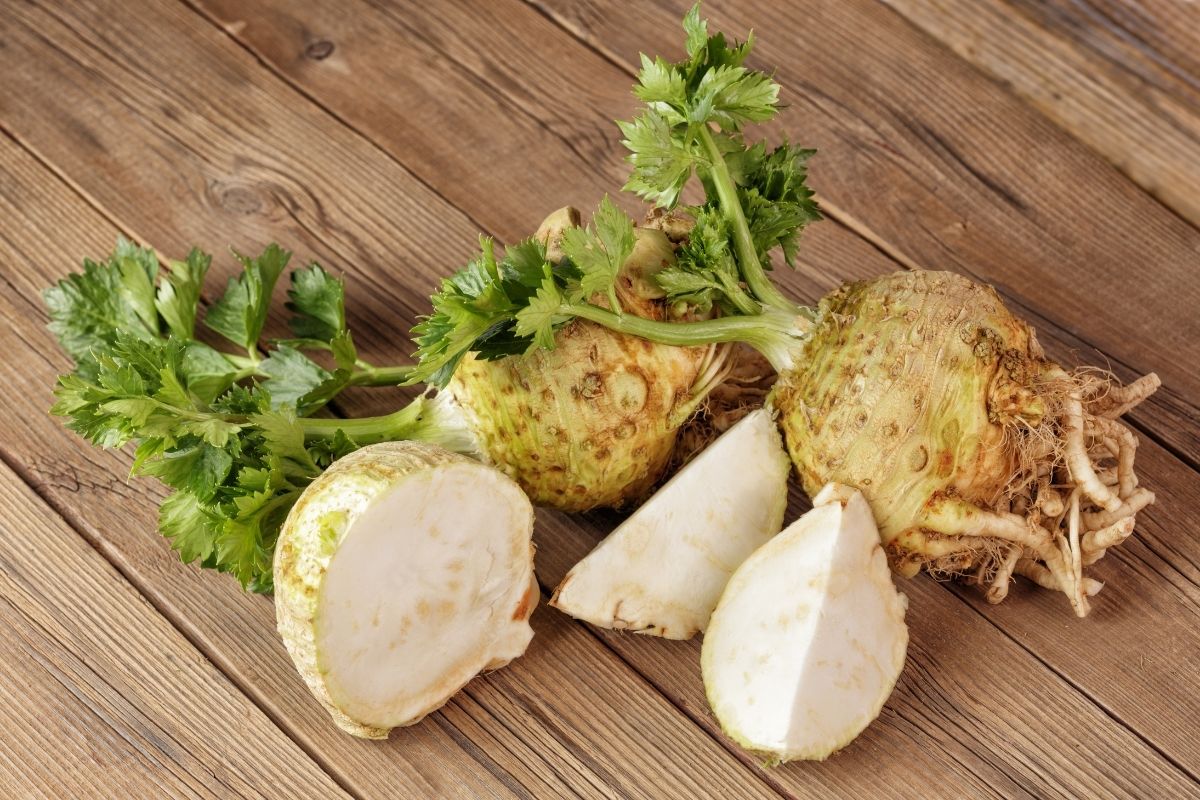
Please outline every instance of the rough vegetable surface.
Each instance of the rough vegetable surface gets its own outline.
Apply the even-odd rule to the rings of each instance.
[[[302,678],[343,730],[360,737],[384,738],[392,727],[413,724],[438,707],[481,670],[497,668],[523,653],[533,634],[527,621],[539,594],[533,577],[532,508],[516,486],[491,468],[436,447],[413,441],[369,446],[340,459],[307,488],[282,529],[274,565],[277,626]],[[339,572],[338,561],[355,543],[355,537],[368,537]],[[466,520],[488,522],[466,530],[455,525]],[[404,508],[384,506],[403,492]],[[393,565],[391,577],[372,574]],[[465,488],[474,496],[464,496],[454,488]]]
[[[1153,494],[1138,488],[1132,465],[1136,438],[1114,418],[1158,386],[1154,375],[1122,389],[1094,370],[1071,374],[1046,359],[1030,327],[1009,313],[992,289],[951,273],[915,271],[846,286],[824,299],[798,367],[782,376],[773,394],[790,453],[809,494],[831,480],[859,487],[871,504],[893,568],[908,576],[924,567],[938,574],[966,575],[987,586],[990,601],[1004,598],[1013,573],[1065,592],[1081,617],[1098,587],[1081,570],[1130,533],[1132,515],[1153,500]]]
[[[676,348],[614,333],[594,324],[579,322],[558,331],[556,349],[491,362],[465,357],[447,389],[461,409],[488,460],[516,480],[536,504],[571,511],[620,506],[644,496],[660,476],[671,455],[680,423],[679,410],[688,406],[703,350]]]
[[[712,348],[680,348],[648,341],[578,319],[554,331],[554,347],[489,361],[470,354],[463,357],[445,390],[475,436],[484,458],[518,482],[534,503],[570,512],[621,506],[644,497],[662,475],[675,447],[677,432],[703,397],[702,381],[713,356]],[[671,242],[658,230],[637,230],[614,289],[626,313],[651,318],[664,315],[648,278],[674,258]],[[564,236],[578,229],[578,214],[566,209],[550,215],[536,234],[552,258],[561,255]]]

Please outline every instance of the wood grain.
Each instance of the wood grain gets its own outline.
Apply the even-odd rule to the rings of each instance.
[[[0,552],[0,701],[5,709],[5,735],[0,737],[0,785],[6,798],[87,798],[133,797],[264,798],[281,794],[317,798],[350,797],[163,618],[5,464],[0,464],[0,511],[4,520],[4,544]]]
[[[966,604],[948,602],[943,588],[925,576],[898,584],[911,602],[906,616],[911,638],[906,668],[880,719],[850,747],[825,764],[789,764],[774,770],[788,785],[802,787],[818,780],[825,791],[840,796],[904,796],[926,779],[918,776],[957,774],[966,769],[985,786],[968,791],[965,784],[938,787],[939,796],[992,793],[1002,797],[1140,796],[1145,788],[1168,780],[1168,793],[1192,794],[1200,789],[1185,772],[1172,770],[1136,733],[1112,723],[1108,710],[1076,692],[1069,680],[1045,672],[1018,643],[1000,635]],[[667,642],[630,633],[604,632],[604,638],[681,706],[694,710],[699,723],[714,727],[698,675],[700,641]],[[559,543],[551,552],[542,546],[541,578],[555,582],[600,538],[583,529],[574,539],[547,532],[544,538]],[[1195,651],[1189,641],[1171,647],[1170,675],[1195,674]],[[1054,606],[1047,617],[1061,642],[1080,641],[1061,607]],[[798,488],[793,490],[789,519],[806,507]],[[1020,592],[1021,600],[1007,610],[1019,615],[1032,592]],[[920,761],[897,770],[892,766],[895,755]],[[1144,699],[1150,687],[1131,686],[1121,691]],[[1180,710],[1173,727],[1189,717],[1194,701],[1184,698],[1190,708]],[[1069,646],[1058,647],[1060,662],[1070,662]],[[1143,659],[1138,669],[1157,671]],[[1188,628],[1186,615],[1177,628]]]
[[[164,544],[149,535],[155,498],[139,483],[126,490],[142,524],[132,527],[71,495],[55,498],[74,521],[130,563],[130,573],[146,577],[143,588],[297,737],[310,741],[354,791],[365,796],[509,794],[544,796],[587,794],[597,783],[631,795],[645,794],[651,783],[676,796],[693,796],[705,786],[752,796],[774,795],[757,770],[743,765],[645,684],[585,630],[552,613],[538,623],[545,639],[592,655],[582,661],[606,683],[626,686],[619,695],[579,685],[584,702],[561,702],[553,665],[561,659],[554,648],[542,647],[509,669],[506,677],[554,712],[519,720],[508,717],[506,701],[490,677],[480,681],[471,696],[496,720],[478,741],[434,724],[401,731],[382,747],[352,741],[336,732],[299,683],[274,633],[269,602],[241,595],[231,582],[178,567]],[[280,157],[296,161],[276,166],[280,174],[312,174],[342,213],[304,210],[318,221],[299,227],[304,237],[363,241],[377,235],[381,254],[424,251],[426,269],[441,268],[432,242],[449,236],[462,218],[362,140],[330,120],[318,109],[294,115],[285,110],[289,101],[311,110],[304,100],[273,80],[208,24],[188,10],[142,8],[136,20],[122,16],[122,8],[72,7],[84,19],[60,21],[25,8],[37,24],[11,33],[10,47],[30,47],[29,61],[76,70],[63,85],[83,85],[88,121],[121,117],[120,130],[102,132],[130,163],[153,166],[202,185],[229,166],[212,167],[217,141],[227,148],[221,155],[236,162],[243,148],[267,147],[253,136],[239,142],[212,120],[237,118],[241,107],[273,110],[282,121],[265,131],[289,142]],[[230,230],[220,215],[205,216],[192,195],[175,195],[148,175],[137,185],[117,164],[111,167],[117,187],[103,185],[106,167],[88,169],[85,155],[74,153],[75,174],[91,196],[130,220],[122,226],[168,239],[177,219],[159,220],[164,206],[193,211],[187,224],[211,241]],[[93,43],[72,41],[72,53],[88,59],[86,71],[44,44],[44,36],[108,36],[136,37],[140,25],[154,31],[167,63],[146,72],[157,82],[133,87],[100,77],[106,69],[124,76],[121,65]],[[88,449],[76,441],[49,452],[37,440],[53,434],[66,443],[68,436],[47,419],[49,430],[5,432],[16,459],[30,463],[30,478],[51,494],[65,465]],[[23,237],[20,281],[32,289],[63,273],[74,256],[39,254],[37,242],[66,223],[63,219],[25,220],[16,232]],[[211,88],[222,114],[188,114],[182,101],[191,77],[172,73],[180,64],[213,82],[229,74],[228,84]],[[372,202],[412,207],[403,225],[427,224],[423,242],[358,206],[373,189]],[[540,734],[572,757],[552,759],[510,731],[556,723]],[[155,93],[157,111],[149,120],[122,114],[142,91]],[[43,176],[27,178],[12,212],[29,216]],[[421,296],[401,285],[409,293],[374,307],[392,327],[398,314],[411,321],[398,302]],[[62,366],[47,337],[41,339],[42,356],[21,359]],[[370,325],[361,327],[367,349],[389,343],[393,334],[370,336]],[[119,458],[99,471],[112,483],[128,462]],[[592,730],[625,729],[629,738],[599,741]],[[637,766],[641,757],[661,761],[661,770],[649,774]],[[296,246],[297,234],[285,225],[278,231],[285,244]],[[336,190],[349,175],[361,197]],[[32,314],[19,328],[39,329],[41,314]],[[48,388],[53,370],[45,368],[35,383]],[[44,137],[37,141],[70,150],[61,140]],[[171,158],[156,162],[151,154],[171,149]],[[157,127],[173,120],[170,137]],[[244,637],[228,637],[228,630],[245,630]],[[197,153],[180,144],[185,141],[205,152]],[[24,302],[36,309],[32,290]],[[40,403],[29,414],[41,417]],[[419,275],[415,265],[404,277]]]
[[[536,645],[512,666],[476,681],[434,721],[395,732],[385,744],[356,741],[337,731],[304,689],[275,633],[270,600],[242,593],[231,580],[179,564],[165,542],[154,534],[153,511],[160,495],[149,481],[126,482],[128,456],[93,451],[43,413],[54,374],[67,366],[44,329],[44,317],[28,285],[49,280],[38,271],[54,272],[50,257],[69,259],[67,254],[47,245],[49,228],[69,224],[87,230],[67,197],[39,204],[35,170],[12,169],[13,147],[0,148],[0,176],[23,197],[24,209],[0,203],[5,213],[23,213],[21,231],[30,238],[21,251],[0,247],[3,262],[20,265],[11,285],[20,292],[21,307],[0,299],[0,348],[13,356],[0,366],[0,380],[25,389],[0,424],[6,456],[29,467],[27,477],[141,584],[141,588],[290,731],[316,753],[360,797],[387,797],[403,791],[423,796],[591,796],[597,784],[630,796],[641,796],[656,786],[663,796],[693,797],[705,786],[722,787],[748,797],[774,796],[764,783],[703,734],[580,627],[545,607],[535,612]],[[653,775],[630,767],[643,757],[662,760],[661,770]],[[511,692],[538,699],[536,706],[513,706]],[[44,210],[57,207],[75,217],[42,216]],[[573,670],[586,664],[586,683]],[[568,694],[561,687],[573,682],[578,686]],[[621,686],[620,695],[610,696],[612,686]],[[665,775],[670,786],[657,787]]]
[[[449,723],[398,730],[386,744],[373,746],[353,741],[334,728],[298,678],[275,631],[270,599],[244,594],[234,582],[185,566],[154,531],[162,489],[151,481],[127,479],[130,461],[127,454],[93,449],[46,414],[56,374],[70,368],[46,328],[39,290],[75,266],[80,254],[107,252],[118,231],[6,137],[0,139],[0,216],[19,222],[0,231],[0,255],[7,291],[0,303],[0,349],[11,355],[0,361],[0,375],[12,393],[0,424],[0,448],[8,462],[20,465],[25,478],[144,593],[198,647],[310,752],[319,752],[341,771],[343,782],[362,797],[364,787],[380,793],[501,798],[525,795],[526,791],[513,792],[492,774],[492,769],[507,777],[482,746],[474,746]]]
[[[438,43],[462,70],[490,83],[471,94],[454,93],[436,100],[446,114],[471,122],[469,109],[498,88],[516,86],[517,73],[503,66],[521,58],[519,30],[545,44],[546,52],[559,53],[564,46],[555,31],[516,5],[484,13],[447,3],[429,12],[414,4],[395,14],[365,5],[351,6],[355,13],[332,13],[320,7],[300,9],[289,3],[268,3],[251,9],[217,0],[207,0],[205,8],[258,54],[332,110],[366,133],[417,174],[434,177],[442,165],[420,155],[445,139],[438,130],[396,129],[366,110],[376,108],[410,109],[418,118],[427,115],[428,90],[418,95],[398,78],[415,70],[430,41]],[[796,296],[812,301],[841,281],[871,277],[900,267],[871,245],[833,223],[813,227],[804,246],[800,272],[784,278]],[[1195,769],[1194,755],[1179,734],[1178,718],[1146,713],[1137,691],[1118,686],[1125,655],[1117,654],[1093,668],[1094,651],[1057,647],[1054,663],[1091,676],[1084,691],[1099,688],[1099,703],[1117,702],[1131,717],[1139,732],[1150,731],[1154,741],[1167,741]],[[581,81],[590,72],[594,83],[621,81],[620,71],[598,58],[579,51],[562,70],[537,70],[506,97],[532,116],[556,87]],[[579,177],[557,178],[552,167],[573,162],[571,149],[562,141],[545,140],[531,124],[523,133],[537,142],[538,160],[520,162],[518,169],[528,164],[536,193],[549,186],[579,194]],[[579,543],[588,533],[563,517],[542,531],[539,551],[546,562],[568,564],[587,551]],[[691,669],[667,656],[655,657],[657,642],[623,654],[653,681],[674,697],[678,681],[688,682]],[[593,90],[581,101],[564,92],[550,115],[578,120],[581,139],[591,140],[590,131],[621,111],[617,106],[588,109],[597,92]],[[1164,524],[1169,535],[1185,552],[1176,552],[1169,568],[1186,588],[1197,553],[1186,536],[1186,511],[1177,509]],[[483,224],[511,230],[515,204],[499,204],[463,192],[454,199]],[[1153,670],[1145,677],[1157,692],[1167,691],[1182,709],[1192,709],[1199,672],[1188,660],[1179,671],[1188,678],[1175,690],[1166,672]],[[331,43],[344,61],[336,72],[288,57],[313,40]],[[1149,642],[1140,615],[1160,613],[1135,601],[1126,618],[1108,633],[1145,646]],[[1055,356],[1069,361],[1080,342],[1051,324],[1047,340]],[[407,35],[413,60],[385,60],[377,44],[388,40]],[[1035,624],[1061,629],[1060,597],[1036,593],[1046,612]],[[592,197],[625,176],[617,152],[606,155],[610,183],[594,178]],[[1185,620],[1194,602],[1185,591],[1181,598],[1165,588],[1155,602],[1167,602]],[[491,28],[498,43],[473,63],[467,44]],[[996,688],[1004,703],[1037,673],[1036,663],[1029,679],[1010,672],[1005,676],[1012,688]],[[941,617],[926,630],[970,624],[971,612],[961,608],[956,615]],[[474,120],[474,128],[461,129],[464,141],[486,142],[486,120]],[[1184,463],[1164,463],[1155,476],[1192,475]],[[388,78],[346,82],[342,77],[380,68]],[[684,704],[703,718],[703,700],[698,690]],[[1138,567],[1112,578],[1141,585]],[[485,149],[470,155],[490,164],[503,154]],[[1025,637],[1019,617],[1006,627],[1018,641]],[[999,647],[1011,658],[1020,647],[1008,641]],[[496,168],[509,180],[513,168],[497,161]],[[977,747],[1003,749],[1004,737]],[[1173,632],[1192,642],[1186,623]],[[552,568],[541,577],[552,586],[557,575]],[[934,738],[940,733],[936,725],[919,733]],[[999,718],[1006,718],[1007,704],[992,709]],[[577,137],[570,129],[560,129],[568,141]],[[612,101],[628,107],[628,98]]]
[[[1028,2],[1024,0],[883,0],[910,21],[1022,97],[1075,136],[1093,147],[1143,188],[1195,224],[1200,224],[1200,80],[1200,6],[1191,2]]]
[[[1200,231],[1163,207],[1084,145],[875,0],[819,0],[783,5],[757,1],[708,8],[715,27],[733,33],[761,29],[753,63],[774,68],[785,93],[777,130],[819,151],[811,166],[812,180],[828,212],[904,265],[955,270],[993,284],[1033,321],[1050,320],[1084,342],[1083,361],[1097,361],[1128,377],[1135,372],[1158,371],[1166,386],[1153,407],[1166,417],[1154,432],[1194,464],[1200,464],[1200,439],[1194,434],[1200,379],[1200,316],[1193,312],[1200,300]],[[682,51],[678,26],[686,1],[617,8],[610,2],[539,0],[539,6],[612,62],[631,70],[639,51],[672,54]]]
[[[5,125],[122,226],[175,254],[192,241],[253,245],[274,237],[335,267],[352,264],[351,302],[367,353],[395,361],[406,349],[399,337],[434,279],[464,259],[480,226],[509,239],[525,233],[545,211],[569,201],[587,207],[624,177],[608,119],[628,113],[627,76],[529,8],[516,3],[375,10],[354,5],[333,14],[315,4],[236,11],[216,1],[209,13],[228,13],[229,30],[309,96],[288,92],[181,9],[153,5],[140,21],[114,5],[92,4],[68,11],[24,8],[0,41],[7,81],[0,90]],[[82,448],[54,426],[0,430],[5,451],[30,467],[28,477],[117,563],[132,565],[153,597],[265,707],[366,795],[458,793],[463,796],[754,795],[765,787],[758,776],[691,740],[654,688],[711,731],[696,677],[695,646],[613,636],[608,643],[650,681],[648,686],[555,613],[540,609],[534,650],[514,667],[475,682],[441,714],[370,754],[332,735],[290,674],[264,607],[213,576],[195,578],[151,535],[154,493],[118,479],[128,462]],[[1105,712],[1110,710],[1178,762],[1196,767],[1186,721],[1196,702],[1195,640],[1186,621],[1195,613],[1196,551],[1187,509],[1196,507],[1184,465],[1155,449],[1145,478],[1183,497],[1174,513],[1155,508],[1138,547],[1105,564],[1112,586],[1126,586],[1118,619],[1104,623],[1103,636],[1124,639],[1115,653],[1083,647],[1082,637],[1049,593],[1023,593],[1008,605],[1001,633],[994,608],[974,610],[926,581],[914,583],[914,648],[909,670],[880,724],[829,764],[790,767],[765,777],[784,793],[809,796],[905,793],[935,776],[944,795],[1142,794],[1149,785],[1180,796],[1196,788]],[[1,226],[3,263],[25,265],[7,280],[20,288],[0,310],[14,332],[0,346],[18,355],[0,374],[25,392],[20,409],[33,419],[60,358],[41,329],[36,290],[88,253],[103,252],[115,231],[59,185],[47,190],[42,169],[17,152],[22,181],[0,180],[14,226]],[[862,238],[828,222],[808,236],[805,265],[790,281],[796,296],[813,298],[833,281],[897,267]],[[548,585],[613,522],[603,517],[580,521],[545,518],[539,528],[539,572]],[[1065,319],[1053,293],[1020,310],[1038,322]],[[910,249],[846,214],[859,232],[905,261]],[[650,50],[661,30],[647,23],[621,40]],[[1130,653],[1157,649],[1172,657],[1146,660],[1128,677]],[[937,175],[957,192],[973,178],[947,169]],[[1082,343],[1054,324],[1056,353]],[[375,394],[350,405],[380,411],[391,401]],[[333,123],[309,98],[350,122],[351,130]],[[1093,330],[1067,314],[1066,326],[1089,338]],[[26,91],[46,97],[42,108],[18,102]],[[161,48],[149,54],[129,43],[150,37]],[[1146,619],[1172,619],[1162,639]],[[1195,423],[1163,434],[1170,437],[1195,435]],[[844,191],[881,203],[860,184]],[[843,164],[854,159],[849,139],[841,145]],[[654,21],[640,6],[631,18]],[[1007,216],[983,220],[1002,229]],[[1155,318],[1147,337],[1168,323]]]

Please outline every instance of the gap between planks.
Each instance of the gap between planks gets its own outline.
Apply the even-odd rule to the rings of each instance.
[[[51,493],[43,491],[29,475],[25,466],[0,445],[0,461],[20,477],[21,481],[43,502],[77,535],[109,565],[204,658],[225,676],[236,689],[309,758],[344,792],[357,800],[364,800],[323,757],[319,751],[281,720],[252,688],[242,681],[227,662],[205,648],[193,629],[164,603],[159,595],[133,574],[100,542],[89,537],[72,512],[59,504]]]
[[[322,768],[343,790],[357,798],[361,797],[339,773],[301,733],[287,724],[251,686],[238,678],[232,665],[215,653],[208,651],[192,627],[166,603],[153,589],[136,578],[95,541],[86,535],[73,514],[40,491],[24,469],[0,448],[0,458],[11,464],[22,480],[118,571],[165,618],[279,728]],[[708,737],[730,753],[764,784],[782,797],[795,798],[755,762],[748,754],[702,722],[700,717],[679,703],[587,625],[572,621],[624,665],[649,689],[658,694]],[[270,72],[330,117],[359,137],[460,213],[482,231],[487,231],[470,214],[447,199],[444,195],[357,128],[329,108],[244,44],[227,29],[187,0],[179,0],[182,4],[205,20],[254,58],[256,63]],[[0,131],[49,171],[69,189],[116,227],[135,240],[144,241],[40,153],[0,122]],[[483,762],[477,757],[482,767],[513,791],[515,778],[493,761]],[[552,588],[540,583],[543,600],[547,599]],[[470,750],[487,760],[486,754],[476,746]],[[340,416],[346,416],[334,402],[330,407]],[[498,773],[507,777],[500,780]]]
[[[1039,656],[1036,652],[986,614],[981,611],[977,603],[966,597],[960,589],[947,587],[947,591],[951,593],[974,613],[985,620],[988,624],[1000,632],[1017,646],[1087,700],[1108,718],[1123,727],[1146,746],[1194,782],[1200,787],[1200,774],[1194,772],[1136,729],[1126,723],[1102,702],[1091,694],[1065,672]]]
[[[1067,674],[1052,664],[979,609],[976,604],[956,590],[947,588],[948,593],[954,596],[1027,654],[1078,693],[1107,717],[1122,727],[1170,764],[1197,783],[1200,783],[1200,776],[1185,766],[1113,712],[1097,698],[1083,688]],[[908,270],[920,269],[919,265],[898,248],[893,246],[851,213],[822,197],[821,202],[822,211],[826,211],[829,219],[857,236],[886,257]],[[631,77],[637,77],[630,67],[579,35],[561,20],[540,6],[536,0],[523,0],[537,12],[595,54]],[[1195,471],[1200,469],[1200,464],[1176,447],[1164,441],[1148,427],[1130,419],[1136,429],[1150,438]],[[1139,185],[1141,191],[1163,209],[1191,224],[1174,209]],[[1018,299],[1006,294],[1006,301],[1019,308],[1027,315],[1031,315],[1030,310]],[[928,33],[914,25],[911,19],[897,15],[922,36],[930,37]],[[1099,353],[1104,353],[1085,338],[1072,336]],[[961,57],[946,48],[956,59]]]
[[[284,740],[294,744],[333,785],[350,797],[359,797],[339,783],[336,777],[326,771],[319,760],[306,750],[275,722],[271,715],[242,690],[236,681],[187,636],[154,602],[127,573],[73,523],[50,498],[46,497],[27,476],[20,462],[0,446],[0,463],[18,477],[26,490],[54,514],[63,528],[78,539],[81,546],[95,553],[102,562],[113,569],[112,580],[125,583],[133,595],[146,601],[152,613],[157,613],[170,630],[177,632],[183,641],[178,643],[181,648],[190,648],[198,659],[211,665],[215,672],[226,679],[232,696],[243,696],[247,705],[263,712],[267,722],[274,726]],[[86,705],[92,713],[97,715],[100,723],[109,727],[132,747],[141,750],[137,743],[127,737],[119,725],[102,715],[81,696],[80,687],[68,681],[44,664],[49,674],[68,692]],[[190,754],[213,778],[229,791],[241,794],[225,781],[216,765],[203,761],[200,755],[193,753],[187,744],[173,737],[169,730],[162,730],[163,734],[174,744]],[[43,629],[44,635],[53,639],[63,648],[70,649],[69,643],[59,641],[52,631]],[[120,688],[104,683],[110,690],[120,695]],[[14,611],[21,611],[14,605]]]
[[[1200,205],[1186,192],[1193,163],[1176,175],[1167,174],[1173,160],[1187,162],[1195,140],[1184,121],[1154,116],[1170,114],[1162,105],[1163,99],[1187,107],[1188,102],[1143,73],[1139,64],[1127,64],[1116,52],[1107,52],[1103,44],[1071,39],[1064,29],[1085,30],[1079,19],[1052,3],[1045,4],[1042,14],[1059,17],[1055,26],[1034,17],[1026,4],[984,2],[970,15],[950,4],[918,0],[876,0],[947,49],[1004,92],[1020,100],[1125,175],[1181,221],[1200,231]],[[1147,61],[1185,82],[1198,86],[1188,74],[1099,8],[1087,2],[1072,3],[1075,12],[1096,22],[1102,35],[1134,46]],[[1057,65],[1043,74],[1022,61],[1022,55],[1034,48]],[[990,44],[1003,41],[1005,36],[1022,38],[1020,47],[995,55],[988,54]],[[1099,106],[1103,98],[1119,120],[1105,119]],[[1108,70],[1127,76],[1136,86],[1126,85]],[[1174,137],[1193,138],[1193,143],[1182,142]],[[1180,14],[1188,12],[1186,2],[1180,6]],[[1139,146],[1137,133],[1149,146]],[[1169,152],[1172,147],[1186,148],[1177,153]]]
[[[826,196],[816,196],[826,217],[862,239],[896,264],[908,270],[922,269],[916,262],[847,210],[831,202]],[[632,78],[636,78],[636,71],[602,48],[598,47],[535,0],[523,0],[528,6],[594,54]],[[1115,358],[1078,333],[1067,331],[1042,315],[1034,312],[1021,300],[1006,292],[1000,292],[1008,305],[1020,309],[1025,318],[1035,318],[1045,323],[1046,327],[1102,356],[1109,365],[1118,364],[1137,374],[1137,369],[1123,361]],[[935,43],[953,57],[997,84],[1008,94],[1044,117],[1043,113],[1024,98],[994,79],[990,74],[981,72],[975,66],[907,18],[888,6],[881,0],[876,1],[921,36]],[[1195,471],[1200,473],[1200,456],[1194,455],[1162,436],[1145,423],[1133,417],[1126,417],[1127,422]],[[1131,183],[1156,205],[1192,227],[1196,226],[1138,183],[1130,179]],[[1108,162],[1107,157],[1081,140],[1069,129],[1063,128],[1073,138]],[[959,262],[959,267],[970,274],[968,269]],[[1047,117],[1055,126],[1062,127],[1054,120]],[[975,280],[980,280],[976,275],[970,275]]]
[[[467,211],[451,202],[441,191],[422,176],[410,170],[373,139],[358,128],[340,116],[314,95],[299,84],[291,80],[276,67],[251,47],[245,44],[235,33],[192,0],[178,0],[184,6],[218,30],[240,49],[247,53],[258,65],[279,79],[313,105],[335,120],[371,147],[394,163],[430,192],[458,211],[477,228],[483,232],[484,227]]]
[[[235,688],[239,691],[327,774],[338,787],[357,800],[363,799],[345,779],[299,731],[288,725],[248,683],[241,679],[230,663],[205,647],[202,640],[182,616],[176,613],[153,588],[133,573],[100,541],[90,537],[73,512],[59,503],[52,493],[44,491],[30,475],[26,467],[0,444],[0,460],[19,476],[26,486],[45,503],[79,536],[109,564],[199,653],[226,677]],[[5,127],[0,120],[0,132],[26,152],[65,186],[117,228],[133,238],[130,228],[117,220],[84,191],[51,165],[42,155]]]
[[[0,460],[16,473],[30,490],[51,508],[77,534],[108,563],[162,616],[178,631],[193,648],[229,679],[230,683],[324,771],[336,785],[356,800],[363,800],[363,796],[298,728],[289,724],[286,717],[274,712],[271,705],[251,684],[240,677],[239,671],[216,651],[208,647],[183,615],[176,612],[152,586],[127,568],[112,548],[105,547],[103,542],[88,535],[86,528],[71,509],[59,503],[53,493],[43,490],[31,476],[25,466],[0,444]],[[127,236],[137,239],[131,227],[119,220],[35,149],[6,127],[0,119],[0,132],[60,181],[62,185],[90,206],[104,219]],[[431,714],[429,719],[437,722],[479,765],[516,796],[532,798],[529,790],[441,714]],[[336,411],[336,403],[331,403],[329,408]]]

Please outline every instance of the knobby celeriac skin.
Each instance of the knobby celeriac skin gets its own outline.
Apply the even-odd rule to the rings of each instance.
[[[632,235],[632,223],[605,199],[585,237],[571,237],[578,271],[529,270],[527,251],[517,251],[500,277],[479,277],[478,263],[435,296],[435,315],[414,330],[420,347],[417,374],[439,378],[469,349],[494,356],[554,348],[556,332],[584,320],[659,343],[686,347],[738,343],[755,348],[782,378],[773,398],[809,492],[831,479],[862,486],[879,516],[894,567],[908,575],[924,566],[938,575],[964,575],[986,587],[989,601],[1003,600],[1013,574],[1064,592],[1081,616],[1100,585],[1082,571],[1132,532],[1134,515],[1153,500],[1153,493],[1138,486],[1133,466],[1137,437],[1117,419],[1156,389],[1159,380],[1152,373],[1125,387],[1099,370],[1066,370],[1044,359],[1030,329],[1007,312],[993,291],[961,277],[918,269],[836,291],[817,312],[791,301],[773,281],[769,269],[775,254],[793,266],[804,226],[822,218],[806,179],[812,150],[748,138],[748,127],[776,116],[781,90],[769,74],[745,67],[754,36],[740,43],[709,31],[696,6],[683,17],[686,57],[677,62],[643,56],[635,92],[645,105],[635,120],[619,123],[633,170],[625,188],[652,202],[661,212],[676,209],[689,185],[703,188],[704,203],[683,208],[675,261],[654,276],[671,319],[617,312],[617,259],[594,258]],[[490,289],[509,273],[526,282],[501,294]],[[714,382],[702,380],[693,396],[710,396]],[[733,372],[726,353],[722,369]]]
[[[1138,487],[1131,469],[1136,438],[1114,419],[1158,386],[1154,375],[1122,389],[1094,370],[1070,374],[1045,358],[1030,327],[1009,313],[992,288],[948,272],[913,271],[848,285],[821,300],[816,323],[795,368],[782,375],[772,395],[793,461],[810,496],[830,480],[857,486],[871,504],[892,567],[906,577],[924,568],[943,575],[967,575],[988,587],[988,599],[998,603],[1006,594],[1011,574],[1023,574],[1039,584],[1065,592],[1080,617],[1088,612],[1087,597],[1100,589],[1082,570],[1132,531],[1132,516],[1154,497]]]
[[[567,511],[582,511],[599,507],[619,507],[644,496],[661,475],[673,450],[678,429],[693,404],[691,391],[699,372],[705,349],[671,347],[612,332],[598,325],[578,320],[557,332],[555,349],[491,362],[465,357],[447,388],[474,431],[487,460],[518,482],[535,504]]]
[[[671,457],[679,429],[704,395],[698,384],[711,349],[675,347],[616,332],[585,320],[576,320],[555,332],[555,348],[489,361],[468,354],[459,365],[445,390],[475,435],[483,458],[513,478],[536,504],[574,513],[600,507],[620,507],[643,498],[660,478]],[[657,320],[665,313],[649,277],[674,259],[672,243],[660,230],[636,229],[637,242],[617,282],[617,296],[626,314]],[[579,225],[579,215],[571,208],[552,213],[537,231],[551,260],[562,257],[558,241],[566,228]]]
[[[801,367],[780,377],[771,400],[777,407],[788,410],[781,418],[786,442],[806,491],[812,496],[831,479],[860,488],[874,507],[877,523],[896,570],[915,575],[926,548],[914,548],[925,506],[936,496],[951,496],[989,508],[1000,502],[1017,465],[1015,448],[1006,446],[1005,418],[993,416],[989,395],[995,386],[1030,387],[1044,366],[1028,327],[1007,313],[992,290],[948,273],[900,273],[881,280],[848,285],[821,301],[818,323],[804,349]],[[1010,413],[1038,418],[1044,409],[1030,390],[1026,408],[1014,407]]]

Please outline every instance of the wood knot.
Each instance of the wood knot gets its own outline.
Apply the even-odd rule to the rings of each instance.
[[[263,200],[259,193],[252,187],[235,183],[227,183],[220,181],[212,181],[209,186],[208,195],[219,208],[236,215],[247,216],[255,214],[261,211],[263,207]]]
[[[304,53],[305,57],[315,61],[323,60],[327,58],[334,52],[335,48],[334,43],[326,39],[319,39],[309,43],[305,48]]]

